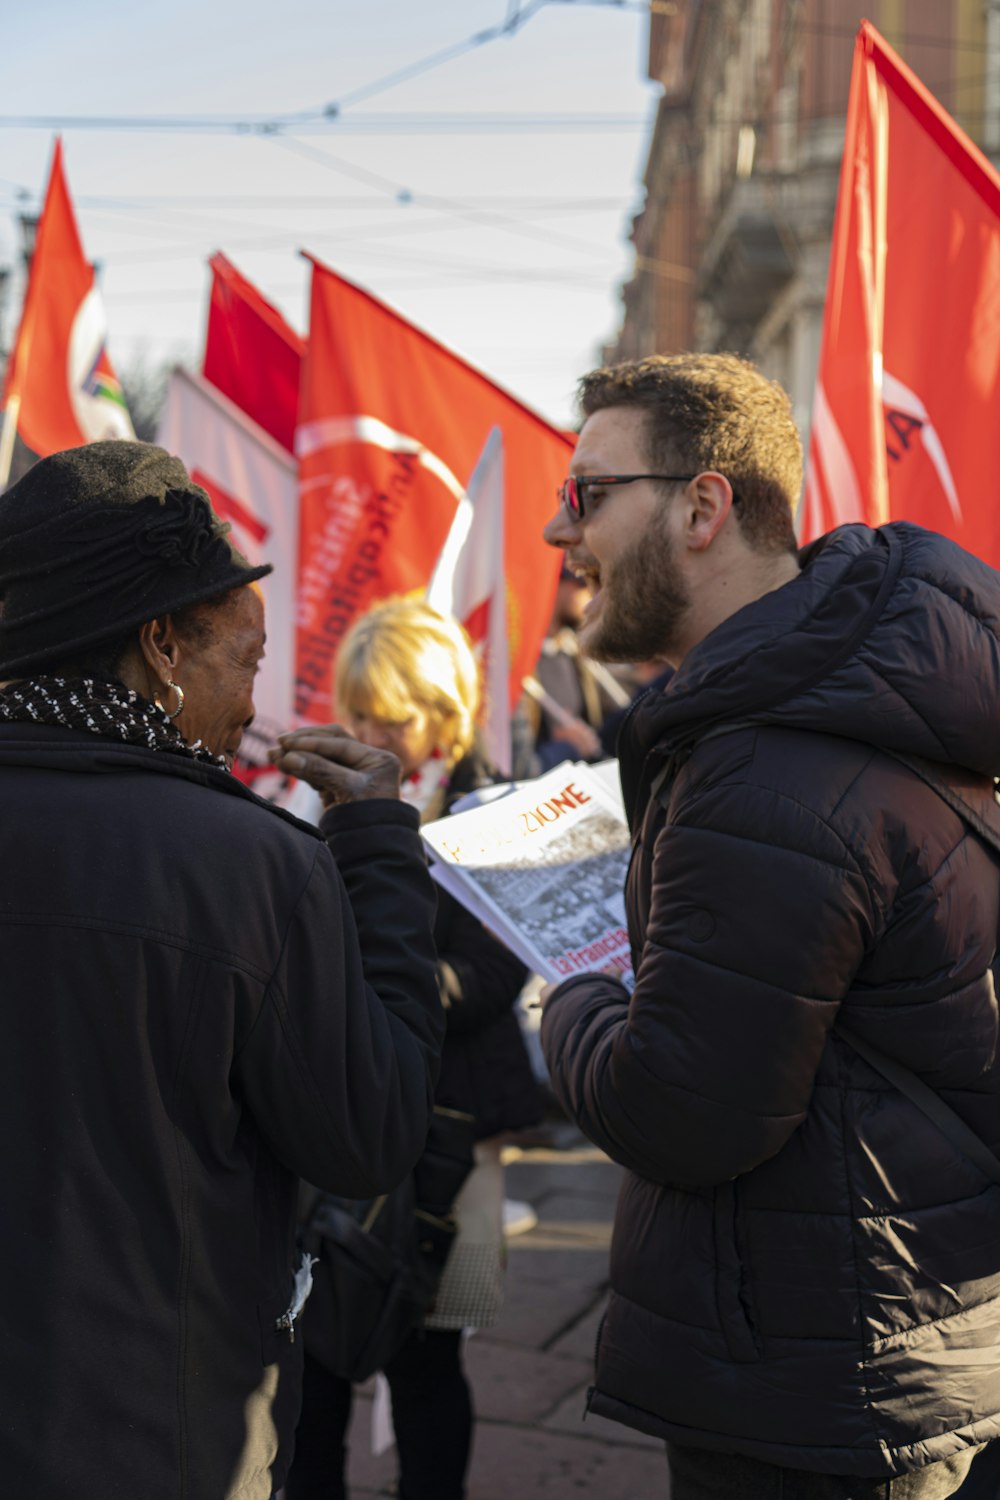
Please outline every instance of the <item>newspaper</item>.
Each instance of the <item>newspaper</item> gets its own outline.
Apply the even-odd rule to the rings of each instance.
[[[633,980],[624,906],[624,883],[630,852],[630,838],[621,803],[607,772],[579,763],[564,763],[539,778],[491,791],[491,799],[424,826],[421,831],[432,858],[431,872],[437,882],[484,922],[505,944],[545,980],[557,982],[578,973],[614,970],[630,990]]]

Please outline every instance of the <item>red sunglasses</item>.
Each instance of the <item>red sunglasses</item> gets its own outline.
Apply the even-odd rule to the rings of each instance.
[[[642,479],[650,479],[665,482],[688,482],[695,477],[690,475],[632,474],[628,475],[599,475],[573,476],[566,479],[557,491],[560,502],[571,520],[577,522],[583,519],[585,512],[584,491],[592,488],[596,489],[629,484]]]

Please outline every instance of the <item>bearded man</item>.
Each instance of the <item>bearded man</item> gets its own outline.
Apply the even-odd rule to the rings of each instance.
[[[593,372],[580,384],[584,426],[547,538],[594,591],[579,630],[582,648],[603,661],[663,660],[677,668],[666,688],[639,699],[618,739],[623,790],[636,844],[625,893],[637,980],[631,998],[613,976],[577,976],[548,992],[541,1036],[555,1091],[588,1136],[626,1168],[611,1252],[612,1294],[600,1338],[590,1410],[667,1440],[672,1500],[929,1500],[956,1494],[1000,1428],[1000,1190],[989,1166],[1000,1143],[997,1003],[992,974],[1000,909],[998,858],[983,832],[998,822],[992,775],[1000,766],[1000,576],[947,540],[907,523],[844,526],[798,553],[791,519],[801,483],[801,448],[786,395],[748,363],[726,354],[651,358]],[[913,1100],[922,1085],[948,1118],[943,1125]]]

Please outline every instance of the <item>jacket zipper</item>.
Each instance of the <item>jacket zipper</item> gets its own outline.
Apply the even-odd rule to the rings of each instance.
[[[287,1333],[290,1343],[294,1344],[296,1335],[295,1324],[303,1309],[312,1286],[312,1267],[318,1258],[303,1252],[298,1269],[295,1274],[293,1286],[292,1299],[285,1313],[276,1319],[274,1326],[276,1333]]]

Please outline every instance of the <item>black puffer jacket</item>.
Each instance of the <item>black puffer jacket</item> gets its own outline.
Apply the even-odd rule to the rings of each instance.
[[[4,1492],[40,1500],[268,1500],[284,1481],[299,1404],[301,1343],[282,1325],[292,1303],[297,1174],[338,1192],[360,1196],[389,1189],[409,1171],[425,1141],[442,1030],[431,934],[434,899],[412,810],[386,800],[335,809],[322,820],[325,838],[268,807],[223,772],[180,758],[54,727],[10,723],[0,727],[0,1147],[3,1187],[0,1413],[0,1467]]]
[[[992,799],[991,774],[1000,767],[1000,576],[948,542],[912,526],[844,527],[807,551],[801,577],[734,615],[692,651],[666,691],[641,701],[620,744],[623,784],[637,839],[626,895],[638,977],[631,1005],[613,980],[568,980],[549,1001],[542,1036],[556,1091],[587,1133],[627,1168],[610,1257],[613,1293],[600,1344],[592,1410],[677,1442],[823,1472],[879,1476],[909,1471],[1000,1433],[1000,1192],[911,1104],[831,1031],[839,1015],[870,1042],[915,1071],[1000,1151],[997,1003],[990,971],[997,940],[1000,882],[995,858],[933,791],[883,750],[932,758],[980,808]],[[664,808],[649,786],[668,766]],[[712,736],[712,728],[750,719],[754,724]]]

